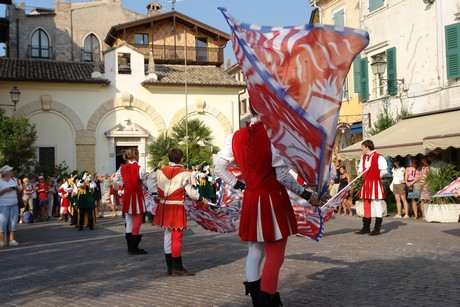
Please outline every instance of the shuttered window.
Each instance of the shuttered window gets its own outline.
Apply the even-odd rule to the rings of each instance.
[[[360,87],[361,101],[365,102],[369,100],[369,93],[368,64],[368,58],[364,58],[360,60]]]
[[[458,24],[449,25],[445,27],[446,37],[446,52],[447,74],[447,79],[453,79],[460,78],[460,23],[456,23]]]
[[[371,12],[383,6],[384,4],[384,0],[369,0],[369,12]]]
[[[360,77],[361,77],[360,70],[360,61],[361,59],[359,55],[353,60],[353,77],[354,89],[354,93],[360,93],[361,86],[361,82]]]
[[[386,53],[387,67],[387,77],[388,81],[387,85],[388,95],[396,95],[398,91],[397,75],[396,58],[396,48],[394,47],[392,48],[387,49]]]
[[[333,18],[335,27],[336,26],[342,26],[342,28],[345,24],[344,23],[344,9],[342,9],[334,13],[334,17]]]

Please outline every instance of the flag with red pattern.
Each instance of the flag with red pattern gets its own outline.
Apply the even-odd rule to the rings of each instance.
[[[260,115],[272,143],[288,165],[298,173],[311,186],[315,186],[320,197],[327,192],[329,177],[329,169],[338,118],[342,100],[342,87],[353,59],[370,43],[368,33],[362,30],[316,24],[310,24],[293,27],[265,27],[238,22],[231,18],[225,9],[220,8],[231,28],[233,48],[238,62],[247,79],[247,86],[252,106]]]
[[[460,177],[459,177],[451,183],[432,196],[435,197],[444,197],[455,196],[455,192],[456,192],[460,191]]]

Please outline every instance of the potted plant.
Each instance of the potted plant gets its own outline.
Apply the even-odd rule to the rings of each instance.
[[[460,213],[459,206],[457,205],[452,197],[432,197],[429,203],[425,205],[425,218],[427,222],[439,222],[443,223],[452,222],[458,222]],[[426,184],[428,184],[429,190],[432,196],[456,179],[460,175],[454,163],[443,164],[440,168],[430,170],[427,175]]]

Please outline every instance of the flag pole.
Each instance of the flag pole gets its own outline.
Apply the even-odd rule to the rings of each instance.
[[[185,94],[185,123],[185,130],[186,138],[185,142],[186,148],[186,163],[187,169],[189,166],[189,145],[188,124],[188,107],[187,76],[187,35],[186,37],[187,32],[185,31],[184,30],[185,48],[184,74]]]
[[[340,192],[336,194],[330,199],[322,206],[321,205],[321,209],[323,209],[325,207],[336,198],[340,195]],[[342,191],[349,188],[354,182],[362,176],[363,175],[359,176],[358,176],[354,179],[346,186],[340,191]],[[368,171],[366,170],[361,174],[363,174]]]

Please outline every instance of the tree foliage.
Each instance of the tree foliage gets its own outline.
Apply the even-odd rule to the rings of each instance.
[[[173,130],[170,137],[167,133],[160,134],[156,140],[148,145],[147,149],[148,153],[151,158],[147,164],[153,169],[167,165],[169,161],[167,155],[171,149],[176,147],[181,149],[184,153],[185,156],[187,152],[186,146],[188,138],[188,159],[184,156],[184,163],[187,168],[188,164],[195,163],[200,164],[205,162],[211,164],[212,154],[218,152],[219,148],[212,145],[212,141],[213,139],[211,129],[198,119],[189,120],[186,128],[186,122],[184,119],[171,129]]]
[[[374,123],[373,127],[367,132],[372,136],[379,133],[387,129],[397,123],[403,117],[412,115],[409,109],[403,106],[399,112],[393,116],[390,111],[388,106],[385,102],[382,111],[377,114],[377,119]]]
[[[35,143],[37,138],[37,134],[35,125],[29,123],[26,117],[7,117],[4,110],[0,108],[0,165],[7,164],[15,168],[15,176],[22,177],[33,174],[37,164]]]

